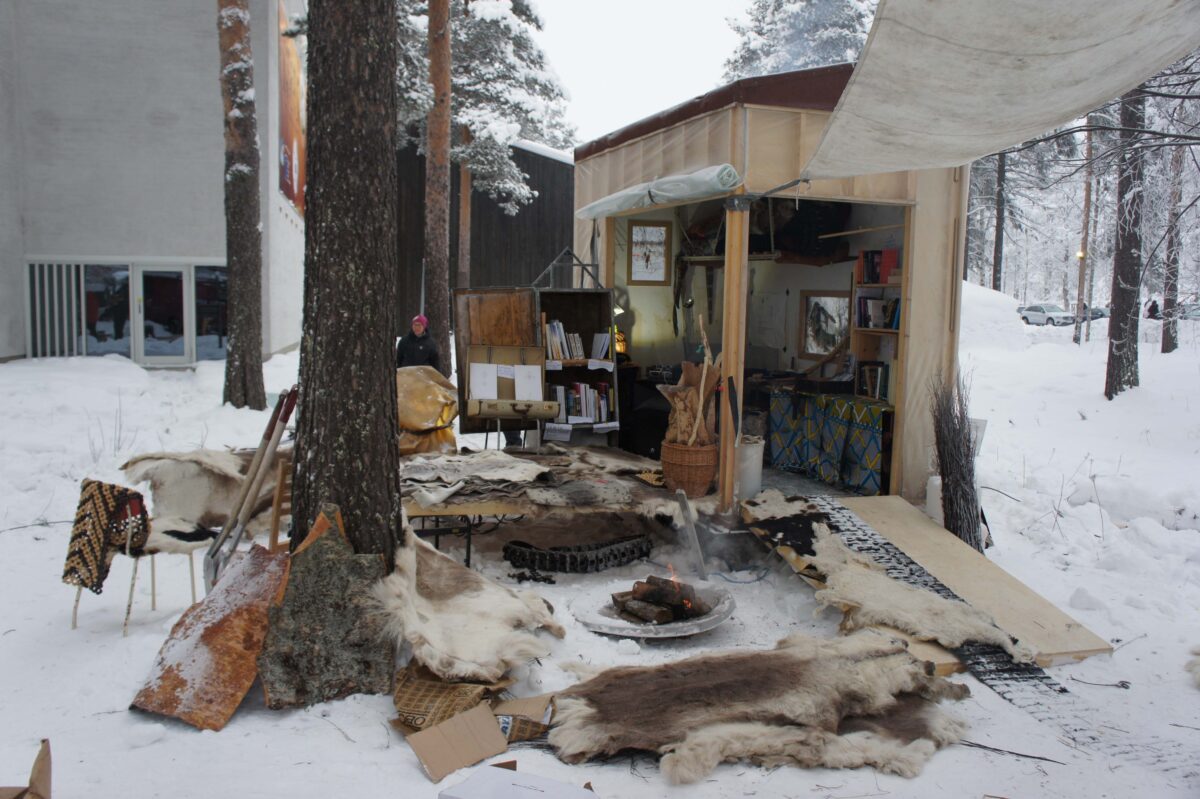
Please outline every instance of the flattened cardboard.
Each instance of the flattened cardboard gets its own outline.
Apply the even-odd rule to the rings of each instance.
[[[592,791],[553,779],[509,769],[486,767],[477,769],[463,782],[442,791],[438,794],[438,799],[596,799]]]
[[[51,799],[51,759],[50,748],[48,739],[42,739],[39,751],[32,766],[28,786],[16,787],[0,787],[0,799]]]
[[[548,722],[547,713],[555,694],[544,694],[532,697],[504,700],[494,705],[492,709],[495,715],[503,715],[518,716],[530,719],[536,722],[544,723]]]
[[[435,783],[457,770],[506,751],[508,743],[489,707],[485,704],[480,704],[470,710],[453,717],[435,726],[408,736],[407,740],[420,761],[427,775]]]

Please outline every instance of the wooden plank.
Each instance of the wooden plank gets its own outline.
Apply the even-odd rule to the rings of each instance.
[[[1083,659],[1095,654],[1111,653],[1112,648],[1108,643],[953,535],[936,524],[908,502],[897,496],[843,498],[839,501],[973,607],[991,616],[999,627],[1035,651],[1038,665],[1049,666]]]
[[[726,210],[726,267],[724,271],[722,358],[721,387],[727,386],[729,378],[733,378],[738,397],[742,398],[744,373],[747,260],[749,241],[748,210]],[[719,479],[719,509],[724,512],[732,508],[736,467],[735,439],[732,415],[738,409],[730,407],[730,398],[726,390],[721,404]],[[737,191],[744,194],[744,187]]]

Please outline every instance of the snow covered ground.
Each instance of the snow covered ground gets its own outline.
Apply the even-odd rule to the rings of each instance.
[[[129,638],[121,637],[130,561],[118,557],[101,596],[84,595],[78,631],[69,629],[73,590],[59,581],[81,477],[122,482],[118,467],[129,455],[149,451],[256,444],[267,414],[219,406],[223,364],[203,363],[195,371],[145,371],[120,357],[0,363],[0,784],[23,784],[40,738],[51,738],[56,796],[437,796],[408,747],[388,726],[390,697],[360,696],[295,712],[268,712],[256,691],[220,734],[126,710],[163,640],[189,600],[187,564],[179,557],[159,557],[157,610],[151,610],[149,575],[142,565]],[[1015,301],[973,286],[965,287],[962,363],[970,377],[972,415],[988,419],[977,469],[995,542],[988,555],[1118,648],[1112,655],[1050,670],[1093,710],[1096,726],[1161,739],[1200,757],[1200,694],[1183,671],[1189,648],[1200,645],[1200,323],[1184,323],[1182,350],[1167,357],[1157,353],[1157,324],[1143,321],[1142,386],[1108,403],[1103,397],[1105,324],[1093,325],[1092,341],[1079,349],[1070,343],[1071,329],[1025,328],[1015,314]],[[938,754],[912,781],[864,770],[766,770],[740,764],[722,766],[705,783],[673,789],[664,783],[652,758],[624,759],[572,768],[548,753],[515,749],[520,768],[577,784],[591,780],[599,797],[697,797],[1197,796],[1179,777],[1072,747],[1053,726],[1036,721],[969,677],[973,696],[954,709],[970,721],[969,740],[1060,762],[1031,760],[959,745]],[[643,575],[645,566],[539,586],[569,630],[549,658],[523,672],[516,690],[528,695],[569,685],[564,660],[601,665],[659,662],[713,648],[766,648],[787,632],[799,630],[831,636],[834,619],[813,617],[811,592],[781,568],[757,581],[726,585],[740,604],[733,621],[699,640],[638,646],[589,634],[568,616],[572,598],[607,586],[608,581]],[[275,356],[265,367],[268,392],[277,392],[295,380],[297,355]],[[506,564],[485,562],[482,569],[505,581]],[[753,581],[758,573],[729,575],[734,581]]]

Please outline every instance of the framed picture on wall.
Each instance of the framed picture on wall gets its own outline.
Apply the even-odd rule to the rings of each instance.
[[[801,303],[801,316],[799,349],[801,357],[821,358],[833,352],[841,342],[849,337],[850,317],[850,301],[849,292],[829,291],[801,291],[800,295]]]
[[[672,227],[670,222],[653,222],[631,221],[629,225],[628,265],[627,284],[632,286],[641,285],[670,285],[671,281],[670,265],[671,261]]]

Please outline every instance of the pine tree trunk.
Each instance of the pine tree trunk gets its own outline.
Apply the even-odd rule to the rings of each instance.
[[[1090,316],[1090,306],[1085,300],[1087,269],[1089,254],[1089,233],[1091,212],[1092,162],[1093,155],[1091,130],[1086,131],[1085,156],[1085,176],[1082,215],[1082,230],[1080,248],[1078,254],[1078,272],[1076,316],[1072,342],[1078,345],[1082,339],[1082,330],[1086,317]]]
[[[469,288],[471,284],[471,220],[472,198],[472,173],[465,159],[460,165],[458,236],[457,288]],[[469,144],[472,139],[469,129],[464,126],[461,131],[463,145]]]
[[[262,368],[262,314],[259,164],[254,95],[254,80],[248,0],[218,0],[218,24],[221,68],[220,81],[224,113],[225,168],[224,195],[228,289],[226,311],[227,318],[226,361],[223,400],[238,408],[264,409],[266,405]]]
[[[1143,193],[1142,176],[1142,153],[1135,148],[1136,131],[1144,127],[1144,96],[1138,88],[1121,97],[1120,120],[1120,151],[1116,199],[1116,241],[1113,264],[1111,315],[1109,322],[1109,339],[1105,389],[1105,396],[1111,400],[1120,393],[1139,384],[1138,359],[1139,298],[1142,273],[1141,233]]]
[[[1091,219],[1090,224],[1090,240],[1093,244],[1097,240],[1099,209],[1102,198],[1102,188],[1101,177],[1097,174],[1093,179]],[[1094,307],[1094,294],[1097,259],[1088,257],[1088,275],[1087,302],[1090,307]],[[1091,320],[1090,315],[1085,324],[1084,342],[1090,342]]]
[[[434,94],[434,102],[427,119],[424,260],[426,295],[425,313],[429,320],[429,330],[439,350],[441,370],[448,377],[452,366],[450,351],[449,235],[451,102],[451,57],[449,0],[430,0],[428,26],[430,76]]]
[[[1170,193],[1165,265],[1164,270],[1164,298],[1162,312],[1163,318],[1161,352],[1168,353],[1175,351],[1178,346],[1178,288],[1180,249],[1179,224],[1182,187],[1182,176],[1185,152],[1183,147],[1176,146],[1172,152],[1170,182]]]
[[[1002,291],[1002,282],[1005,218],[1006,210],[1005,192],[1006,170],[1006,153],[1002,152],[997,155],[997,165],[995,207],[995,232],[992,267],[992,288],[996,291]]]
[[[396,148],[397,130],[395,87],[397,24],[393,0],[309,0],[308,127],[304,307],[300,368],[300,394],[293,493],[294,545],[301,541],[325,502],[335,502],[342,511],[347,536],[357,553],[382,553],[391,569],[395,548],[400,542],[399,458],[393,334],[397,327],[397,262],[395,225],[398,196]]]

